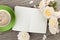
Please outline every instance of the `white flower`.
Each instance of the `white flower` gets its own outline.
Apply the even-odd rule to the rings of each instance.
[[[58,25],[58,21],[57,18],[52,16],[49,20],[49,30],[51,34],[54,34],[59,33]]]
[[[47,1],[43,0],[39,3],[39,7],[37,8],[42,8],[46,6],[46,2]]]
[[[30,37],[29,33],[25,32],[19,32],[18,36],[18,40],[29,40],[30,38]]]
[[[39,7],[37,8],[42,8],[48,5],[49,5],[50,1],[56,1],[54,0],[43,0],[39,3]]]
[[[53,16],[58,17],[56,18],[60,18],[60,11],[56,11],[58,12],[54,12]]]
[[[53,7],[50,7],[48,6],[42,11],[44,16],[47,18],[49,18],[53,15],[54,11]]]

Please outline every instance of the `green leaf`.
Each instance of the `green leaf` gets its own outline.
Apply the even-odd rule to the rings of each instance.
[[[52,7],[56,7],[57,3],[58,2],[52,1],[51,1],[48,6]]]

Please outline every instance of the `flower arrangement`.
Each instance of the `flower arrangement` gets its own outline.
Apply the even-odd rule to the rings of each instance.
[[[59,25],[58,18],[60,18],[59,15],[60,17],[60,11],[57,10],[56,6],[57,2],[54,0],[42,0],[39,5],[38,7],[39,9],[43,9],[43,12],[42,12],[45,17],[46,17],[49,22],[48,21],[49,29],[50,33],[53,34],[59,33],[59,30],[58,23]]]

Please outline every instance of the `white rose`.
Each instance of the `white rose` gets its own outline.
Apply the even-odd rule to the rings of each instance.
[[[19,32],[18,36],[18,40],[29,40],[30,38],[30,37],[29,33],[25,32]]]
[[[58,26],[58,22],[57,18],[52,16],[49,20],[49,30],[51,34],[55,34],[59,32]]]
[[[44,16],[47,18],[49,18],[53,15],[54,11],[53,7],[51,7],[47,6],[47,7],[42,10],[44,11],[42,11]]]
[[[42,8],[48,5],[49,5],[50,1],[56,1],[54,0],[41,0],[40,4],[39,2],[39,7],[37,8]]]

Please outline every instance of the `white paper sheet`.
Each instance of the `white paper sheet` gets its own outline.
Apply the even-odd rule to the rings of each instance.
[[[46,33],[47,24],[47,20],[40,11],[41,10],[35,10],[33,14],[32,12],[31,18],[30,27],[30,31],[28,32],[40,33]]]

